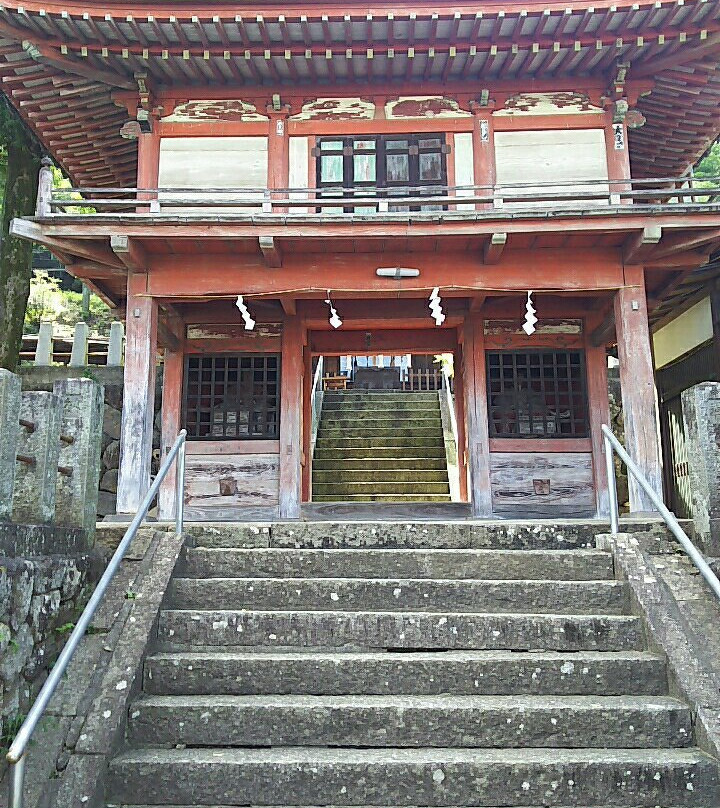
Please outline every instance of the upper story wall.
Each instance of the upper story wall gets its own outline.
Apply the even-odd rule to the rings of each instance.
[[[624,180],[629,177],[626,125],[613,119],[613,111],[603,107],[598,92],[581,93],[563,90],[555,92],[506,94],[503,98],[478,102],[466,97],[429,96],[318,98],[272,108],[238,99],[216,99],[166,102],[170,112],[157,123],[152,137],[158,138],[159,180],[160,187],[314,188],[318,180],[318,144],[322,138],[358,137],[428,133],[444,137],[445,185],[454,186],[526,184],[530,193],[549,185],[565,185],[564,190],[576,190],[588,181]]]

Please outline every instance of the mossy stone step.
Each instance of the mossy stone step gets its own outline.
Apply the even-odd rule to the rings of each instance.
[[[350,483],[376,483],[381,484],[397,482],[406,483],[414,482],[421,483],[427,482],[444,484],[447,490],[448,482],[446,469],[408,468],[401,467],[380,469],[370,462],[361,467],[349,468],[345,465],[338,469],[326,470],[313,468],[313,487],[319,484]],[[382,492],[382,488],[377,488],[377,492]]]
[[[395,479],[386,482],[380,481],[337,481],[330,483],[323,482],[313,483],[313,491],[321,495],[364,494],[449,494],[449,485],[447,480],[438,482],[417,480],[405,481],[401,479]]]

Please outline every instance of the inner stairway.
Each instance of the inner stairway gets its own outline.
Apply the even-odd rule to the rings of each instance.
[[[286,524],[263,529],[240,525],[189,527],[188,543],[159,614],[156,646],[145,659],[144,690],[130,706],[126,749],[111,761],[108,788],[110,804],[135,806],[593,806],[710,808],[719,804],[718,762],[696,747],[690,706],[669,696],[665,659],[648,649],[642,618],[633,614],[627,584],[615,579],[611,554],[595,549],[590,529],[498,527],[464,531],[452,523]]]
[[[367,391],[325,392],[313,461],[312,500],[318,502],[350,502],[373,501],[400,502],[450,502],[450,493],[439,399],[435,392]]]

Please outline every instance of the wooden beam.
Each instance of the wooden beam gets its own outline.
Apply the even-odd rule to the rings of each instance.
[[[60,50],[48,45],[39,45],[25,40],[22,44],[23,48],[35,61],[53,66],[65,72],[80,76],[105,85],[129,90],[137,89],[136,83],[110,71],[100,69],[68,57],[62,54]]]
[[[182,397],[184,370],[184,356],[182,343],[175,348],[165,350],[163,366],[163,380],[161,414],[161,460],[164,458],[176,439],[181,427]],[[158,505],[158,519],[173,519],[176,511],[176,464],[173,464],[160,486]]]
[[[659,247],[648,260],[652,262],[655,259],[664,257],[688,251],[700,246],[720,242],[720,228],[714,228],[712,229],[705,229],[699,232],[694,232],[677,235],[670,239],[666,243],[662,243]]]
[[[282,266],[282,252],[279,243],[276,242],[274,236],[259,236],[259,246],[267,267],[278,268]]]
[[[281,400],[279,476],[279,517],[285,519],[295,519],[300,518],[302,486],[301,461],[302,448],[303,332],[303,322],[299,316],[286,318],[283,328],[281,362]]]
[[[155,381],[157,357],[157,301],[146,296],[147,275],[138,273],[129,275],[128,282],[124,379],[124,393],[121,432],[120,463],[117,494],[117,513],[122,514],[136,514],[150,483],[154,419]]]
[[[616,291],[614,304],[626,445],[627,451],[639,467],[653,489],[662,497],[662,467],[659,440],[657,432],[657,415],[654,376],[643,268],[629,266],[626,270],[626,285]],[[655,509],[646,495],[631,476],[629,483],[631,512],[650,512]]]
[[[609,515],[608,483],[605,462],[604,440],[601,429],[602,424],[610,425],[610,414],[607,375],[607,358],[605,344],[595,346],[590,341],[588,332],[595,326],[600,313],[598,312],[586,319],[586,335],[585,355],[590,434],[592,446],[592,463],[597,515],[606,519]]]
[[[503,232],[496,232],[491,235],[488,241],[484,244],[483,251],[483,260],[485,264],[493,265],[499,263],[508,238],[507,233]]]
[[[630,236],[625,242],[623,250],[623,259],[624,263],[632,263],[647,252],[649,247],[657,245],[660,241],[662,237],[662,228],[658,225],[652,224],[643,228],[643,230]]]
[[[95,280],[84,279],[83,283],[112,309],[116,309],[120,307],[121,298],[107,290],[106,286],[102,283]]]
[[[422,354],[452,352],[457,344],[456,329],[431,327],[427,329],[419,330],[405,329],[364,331],[366,330],[348,331],[341,329],[334,331],[310,331],[310,345],[313,353],[322,355],[411,353]]]
[[[484,319],[474,316],[466,319],[463,329],[463,356],[464,360],[462,369],[465,400],[466,431],[470,474],[470,497],[473,517],[486,518],[492,515],[492,497],[490,477],[490,458],[484,340]]]
[[[86,240],[66,238],[58,239],[45,235],[45,230],[43,226],[35,222],[31,222],[24,219],[14,218],[10,225],[10,235],[26,239],[43,245],[53,252],[58,251],[65,256],[70,255],[91,260],[115,268],[122,269],[123,265],[110,251],[92,241]]]
[[[280,300],[281,305],[285,314],[289,316],[293,316],[297,314],[297,303],[296,298],[283,296]]]
[[[656,259],[651,257],[646,257],[643,261],[646,270],[664,269],[668,269],[691,266],[698,268],[708,263],[711,254],[709,250],[692,250],[692,251],[671,255]]]
[[[128,269],[133,272],[142,272],[147,270],[148,266],[148,261],[147,256],[143,247],[136,239],[132,239],[126,235],[111,235],[110,240],[110,247],[113,252]]]
[[[470,301],[469,312],[471,314],[477,314],[483,307],[487,299],[488,295],[486,294],[479,294],[472,297]]]

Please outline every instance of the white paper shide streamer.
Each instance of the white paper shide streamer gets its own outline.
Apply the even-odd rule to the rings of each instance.
[[[522,328],[528,336],[532,335],[536,330],[535,324],[539,321],[535,315],[536,311],[532,301],[532,291],[527,291],[526,313],[525,320]]]
[[[436,326],[441,326],[446,318],[441,305],[442,301],[439,292],[439,287],[434,287],[429,298],[429,307],[432,317],[435,321]]]
[[[329,323],[333,328],[337,329],[342,325],[342,321],[332,303],[331,298],[330,290],[327,290],[327,297],[324,302],[329,306],[330,317],[329,315]]]
[[[245,303],[242,295],[238,295],[236,305],[240,312],[245,325],[245,330],[252,331],[255,327],[256,321],[251,316]]]

